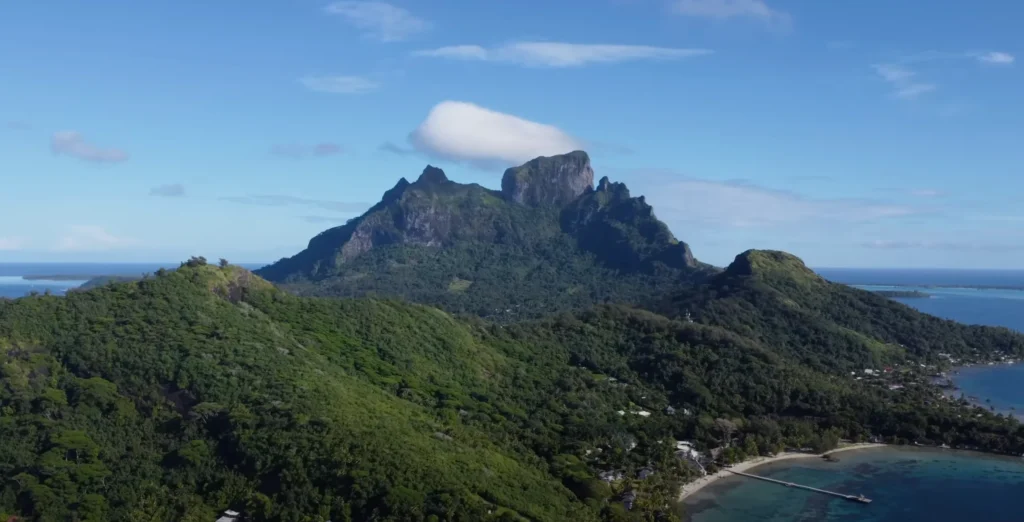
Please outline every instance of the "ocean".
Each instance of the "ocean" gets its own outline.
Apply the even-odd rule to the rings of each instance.
[[[1016,497],[1024,488],[1024,459],[949,450],[911,448],[882,448],[843,452],[836,455],[839,461],[833,463],[814,458],[783,461],[754,468],[750,473],[853,495],[861,494],[873,500],[868,505],[735,475],[719,480],[687,498],[685,512],[691,522],[965,522],[1022,522],[1024,516]]]
[[[850,269],[817,269],[818,273],[829,280],[871,290],[917,290],[931,295],[931,298],[896,298],[895,300],[916,308],[922,312],[968,324],[1003,326],[1024,332],[1024,270],[934,270]]]
[[[76,288],[94,276],[116,275],[121,276],[140,276],[146,273],[152,273],[161,268],[177,268],[180,263],[172,263],[0,263],[0,298],[16,298],[28,295],[32,292],[43,293],[48,290],[54,295],[63,295],[70,289]],[[253,270],[265,265],[261,263],[257,264],[243,263],[239,265]],[[40,276],[61,276],[56,279],[34,279]]]
[[[815,459],[784,461],[755,468],[751,473],[851,494],[863,494],[874,501],[865,505],[741,477],[728,477],[705,488],[685,500],[684,512],[691,522],[813,521],[818,522],[1012,522],[1022,522],[1024,517],[1015,495],[1024,490],[1024,459],[936,449],[914,448],[884,448],[840,453],[838,464]],[[898,298],[894,299],[929,314],[969,324],[1002,326],[1024,332],[1024,271],[950,270],[817,269],[818,274],[832,281],[872,290],[917,290],[931,295],[927,298]],[[953,380],[966,395],[988,399],[996,409],[1024,411],[1024,365],[1000,365],[965,368]]]
[[[916,308],[923,312],[963,323],[1005,327],[1024,332],[1024,271],[994,270],[876,270],[824,269],[817,272],[830,280],[872,290],[916,290],[929,294],[928,298],[895,298],[895,300]],[[954,382],[966,396],[980,397],[986,406],[990,405],[1000,411],[1020,415],[1024,410],[1024,364],[981,366],[960,369],[953,377]]]

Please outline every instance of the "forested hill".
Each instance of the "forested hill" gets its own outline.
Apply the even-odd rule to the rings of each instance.
[[[588,154],[578,151],[563,155],[539,158],[505,171],[500,191],[453,182],[439,168],[428,166],[412,184],[403,178],[362,216],[315,236],[304,251],[262,269],[256,273],[299,294],[322,296],[396,296],[441,307],[452,312],[469,313],[505,322],[571,309],[580,309],[605,301],[635,303],[701,277],[714,269],[695,260],[688,246],[675,238],[642,197],[632,197],[625,185],[602,178],[596,187]]]
[[[829,448],[841,437],[861,440],[875,435],[896,442],[964,444],[1002,452],[1024,453],[1024,433],[1015,421],[936,398],[933,390],[919,387],[897,392],[845,376],[823,356],[821,370],[802,362],[835,328],[794,329],[783,345],[774,344],[779,324],[758,330],[691,323],[614,305],[504,327],[477,319],[457,319],[435,308],[384,300],[303,298],[287,294],[241,268],[208,266],[199,259],[137,282],[114,284],[61,297],[33,296],[0,304],[0,519],[112,521],[146,520],[207,522],[229,507],[256,521],[451,520],[611,521],[678,520],[673,501],[680,485],[698,470],[675,453],[675,440],[692,440],[700,451],[722,446],[727,461],[790,447]],[[781,288],[824,285],[820,281],[769,275],[758,266],[760,253],[751,253],[752,274],[736,264],[707,288],[700,319],[712,324],[716,312],[755,310],[749,321],[775,321],[756,301],[748,307],[739,296],[785,301]],[[1002,331],[982,329],[969,347],[1000,337]]]
[[[1024,355],[1024,336],[1005,328],[970,326],[924,314],[910,307],[874,293],[827,281],[806,267],[800,259],[784,252],[751,250],[740,254],[726,270],[712,277],[695,290],[680,291],[652,309],[671,317],[684,317],[688,312],[694,321],[720,327],[763,343],[779,353],[819,370],[856,370],[881,367],[910,360],[932,364],[938,363],[943,353],[961,360],[974,358],[985,359],[995,354]]]

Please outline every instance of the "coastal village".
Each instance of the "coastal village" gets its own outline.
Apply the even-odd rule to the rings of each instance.
[[[849,378],[863,385],[875,387],[887,393],[916,393],[931,396],[925,403],[941,402],[959,410],[958,417],[968,416],[979,417],[990,415],[1010,421],[1011,412],[997,412],[994,407],[984,405],[978,397],[958,395],[951,376],[956,374],[963,368],[981,365],[1016,364],[1019,360],[1007,354],[998,355],[991,359],[985,359],[976,354],[959,358],[946,353],[938,353],[939,361],[933,364],[911,363],[871,367],[849,372]],[[834,461],[838,452],[896,444],[964,450],[979,450],[974,445],[950,445],[920,440],[888,440],[878,435],[872,435],[863,441],[839,440],[837,447],[821,452],[809,447],[793,448],[779,448],[780,451],[736,461],[728,451],[732,442],[727,440],[717,446],[709,447],[690,440],[659,440],[657,444],[670,444],[679,462],[692,466],[694,479],[682,487],[680,501],[718,479],[735,474],[771,481],[762,477],[746,474],[744,470],[773,461],[797,458],[818,457]],[[654,466],[645,466],[631,474],[624,469],[610,469],[599,473],[599,479],[618,492],[617,498],[625,510],[630,510],[642,495],[642,483],[659,472]],[[616,411],[619,416],[651,417],[654,412],[632,404],[629,408]],[[669,405],[659,413],[666,415],[694,416],[695,412],[689,408]],[[792,484],[785,484],[839,496],[863,503],[871,502],[861,496],[845,495]],[[610,376],[605,376],[610,385],[626,388],[630,385]],[[588,457],[615,448],[596,448],[585,451]],[[636,447],[636,440],[629,440],[623,448],[627,453]]]

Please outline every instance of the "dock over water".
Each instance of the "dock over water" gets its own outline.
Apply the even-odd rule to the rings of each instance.
[[[847,500],[866,504],[871,503],[871,499],[866,498],[862,495],[849,495],[837,492],[825,490],[804,485],[779,480],[738,471],[727,470],[734,474],[786,486],[815,492],[842,498]]]

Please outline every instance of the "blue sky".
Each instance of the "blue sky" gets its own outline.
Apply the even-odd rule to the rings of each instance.
[[[175,261],[197,254],[243,262],[271,261],[300,250],[313,234],[361,213],[402,176],[414,178],[429,161],[457,180],[498,188],[503,168],[538,155],[585,148],[597,174],[627,183],[705,261],[723,265],[747,247],[793,251],[813,266],[1018,268],[1024,265],[1024,147],[1019,146],[1024,123],[1024,83],[1019,63],[1024,4],[1016,1],[876,0],[837,2],[814,0],[589,0],[490,2],[459,0],[201,2],[5,2],[0,13],[0,261]]]

